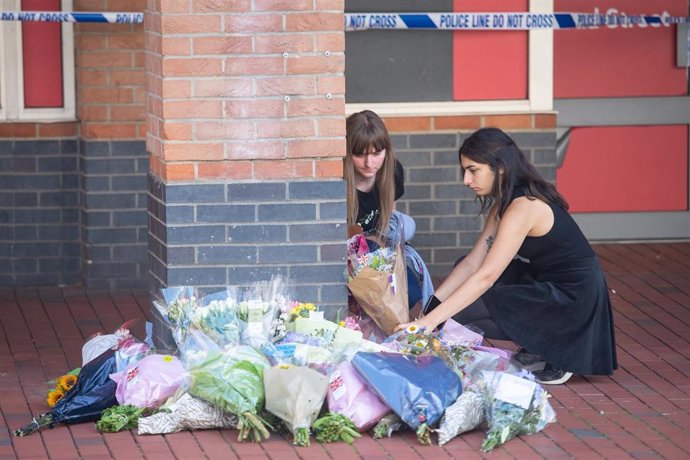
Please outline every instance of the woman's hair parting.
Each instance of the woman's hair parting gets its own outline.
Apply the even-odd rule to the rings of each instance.
[[[537,198],[549,203],[558,205],[567,210],[568,206],[567,201],[556,189],[554,185],[543,179],[536,169],[526,158],[524,154],[516,144],[513,139],[500,129],[491,127],[477,130],[465,140],[459,150],[459,157],[463,156],[473,161],[488,165],[496,172],[490,197],[479,197],[482,214],[496,200],[498,207],[498,218],[502,217],[510,203],[516,187],[524,187],[526,197],[530,199]],[[502,168],[504,174],[498,174]]]

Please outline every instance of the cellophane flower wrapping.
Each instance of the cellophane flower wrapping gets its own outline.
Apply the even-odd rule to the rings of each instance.
[[[268,359],[271,365],[287,365],[309,367],[327,376],[335,364],[333,354],[328,345],[327,345],[317,337],[313,337],[298,333],[288,332],[284,339],[279,343],[274,344],[270,343],[265,344],[262,348],[263,352]]]
[[[241,328],[239,319],[237,302],[232,289],[228,288],[227,290],[212,294],[201,299],[201,306],[193,310],[191,321],[192,326],[204,334],[222,348],[235,346],[240,343],[241,335]]]
[[[548,400],[549,395],[535,379],[531,373],[522,371],[517,373],[484,371],[484,378],[487,386],[483,392],[485,404],[485,412],[488,425],[487,436],[482,445],[482,450],[487,452],[513,438],[522,434],[531,434],[540,431],[548,424],[555,421],[556,415]]]
[[[118,403],[115,396],[116,384],[108,377],[116,368],[115,350],[109,349],[82,367],[78,375],[76,384],[72,388],[53,408],[51,412],[54,423],[78,423],[97,420],[100,416],[102,411]]]
[[[475,429],[480,426],[484,419],[484,399],[482,395],[474,391],[464,391],[453,404],[447,407],[439,423],[439,427],[435,431],[438,435],[438,441],[439,445],[443,445],[458,435]]]
[[[281,334],[279,322],[282,314],[288,309],[291,293],[283,277],[275,274],[270,280],[257,282],[246,288],[238,290],[238,313],[242,330],[241,342],[259,349],[266,343],[273,340],[275,336]]]
[[[461,345],[471,347],[481,346],[483,339],[483,335],[457,322],[451,318],[446,321],[442,331],[444,341],[450,345]]]
[[[121,372],[111,374],[110,378],[117,383],[116,396],[119,405],[130,405],[147,409],[156,409],[165,402],[168,398],[176,393],[181,386],[187,386],[187,373],[181,361],[176,357],[168,355],[152,354],[131,365]]]
[[[297,445],[308,445],[309,428],[317,418],[325,400],[328,383],[328,378],[320,373],[307,367],[287,366],[278,366],[265,369],[264,376],[265,406],[266,410],[279,417],[293,434]]]
[[[177,345],[180,358],[187,369],[197,366],[207,361],[212,357],[222,353],[224,349],[205,334],[192,326],[188,331],[183,341]]]
[[[185,392],[178,398],[172,401],[170,400],[153,415],[146,417],[140,417],[138,421],[138,434],[164,434],[173,433],[185,430],[218,429],[233,429],[237,427],[238,419],[236,415],[225,412],[219,408],[199,398],[193,396]]]
[[[52,427],[58,423],[72,424],[98,420],[105,409],[117,405],[117,400],[115,396],[116,384],[108,376],[116,370],[115,350],[108,349],[82,367],[77,377],[77,381],[49,412],[36,416],[29,424],[14,431],[15,436],[24,436],[29,435],[45,427]]]
[[[496,354],[460,345],[456,345],[449,348],[449,355],[453,363],[453,367],[460,376],[465,390],[482,391],[484,384],[484,371],[502,371],[506,370],[507,361]]]
[[[153,349],[148,344],[131,336],[119,343],[116,353],[116,366],[117,372],[122,372],[130,365],[139,361],[153,352]]]
[[[367,388],[366,384],[349,361],[342,361],[330,375],[327,396],[328,407],[331,412],[345,415],[351,419],[359,431],[365,431],[372,427],[385,415],[390,412],[390,408],[372,391]]]
[[[188,330],[195,311],[200,305],[200,296],[196,287],[184,286],[174,286],[160,289],[158,299],[153,301],[153,305],[166,323],[167,327],[171,330],[173,338],[178,345],[185,339]]]
[[[206,361],[190,369],[190,375],[191,383],[189,393],[210,403],[228,413],[236,414],[239,418],[240,440],[248,439],[250,434],[256,442],[269,436],[257,413],[263,408],[265,397],[263,381],[263,371],[270,366],[264,355],[249,346],[240,345],[212,356]],[[245,427],[252,432],[244,432]],[[252,430],[257,427],[257,431]]]
[[[324,345],[330,348],[334,351],[339,351],[359,346],[362,340],[362,335],[361,331],[348,328],[339,325],[331,321],[319,318],[305,317],[299,317],[287,325],[288,331],[323,339]]]
[[[440,419],[446,407],[453,403],[463,391],[459,376],[445,364],[440,357],[427,355],[420,356],[383,352],[379,353],[357,352],[352,360],[352,364],[358,373],[389,408],[393,410],[399,417],[413,429],[417,429],[421,424],[432,425]]]
[[[136,320],[130,320],[122,324],[113,334],[96,334],[87,340],[82,347],[82,367],[90,361],[99,356],[108,349],[114,349],[119,348],[126,342],[132,338],[129,328],[134,322]]]

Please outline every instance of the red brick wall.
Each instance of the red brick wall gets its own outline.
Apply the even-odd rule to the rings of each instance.
[[[336,178],[342,176],[342,157],[345,152],[345,133],[343,0],[273,0],[209,1],[191,0],[152,2],[146,18],[146,65],[148,88],[147,147],[150,153],[151,172],[166,181],[227,179],[250,180],[296,178]]]
[[[75,53],[77,112],[80,123],[82,137],[87,140],[145,139],[145,83],[144,60],[144,36],[142,24],[122,24],[80,23],[75,25]],[[74,0],[74,11],[83,11],[143,12],[146,7],[146,0]]]
[[[499,127],[506,130],[535,130],[552,129],[556,128],[556,114],[505,114],[503,115],[478,115],[456,116],[429,116],[407,117],[384,117],[386,125],[390,133],[411,133],[441,131],[447,130],[453,132],[463,130],[474,130],[484,127]]]

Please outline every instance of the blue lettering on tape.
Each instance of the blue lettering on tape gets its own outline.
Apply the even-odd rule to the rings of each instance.
[[[447,28],[458,29],[469,28],[469,15],[465,14],[441,14],[439,24],[441,28]]]

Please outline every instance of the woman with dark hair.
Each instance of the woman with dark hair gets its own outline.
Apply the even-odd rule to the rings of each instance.
[[[371,250],[388,241],[404,242],[414,237],[415,225],[413,218],[395,210],[395,201],[404,194],[404,178],[402,164],[396,159],[388,131],[382,119],[373,111],[365,110],[348,116],[346,123],[347,152],[344,161],[344,176],[347,186],[347,221],[350,234],[364,233],[370,241],[369,245]],[[410,309],[419,302],[425,303],[433,291],[430,274],[421,258],[411,246],[405,244],[404,251],[407,265],[408,293],[408,302]]]
[[[473,324],[483,330],[486,338],[514,341],[530,353],[540,355],[546,363],[544,370],[535,373],[540,382],[548,384],[565,383],[574,373],[608,375],[617,367],[612,311],[606,282],[595,253],[568,211],[567,202],[552,185],[543,179],[511,138],[498,128],[484,128],[475,132],[464,142],[459,151],[464,183],[475,192],[481,205],[481,213],[488,210],[485,226],[478,240],[468,255],[460,261],[426,304],[423,317],[415,323],[432,331],[451,317],[463,324]]]

